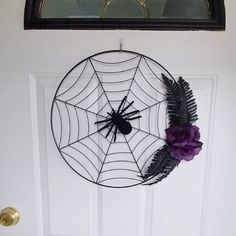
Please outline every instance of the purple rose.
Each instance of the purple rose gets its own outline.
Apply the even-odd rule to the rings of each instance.
[[[167,129],[166,128],[167,139],[169,146],[169,151],[171,156],[179,160],[184,160],[189,161],[193,159],[195,155],[196,155],[201,151],[202,147],[202,142],[199,141],[200,137],[199,129],[197,126],[191,125],[184,125],[180,126],[172,126]]]

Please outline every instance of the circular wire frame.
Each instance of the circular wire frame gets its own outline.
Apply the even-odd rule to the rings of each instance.
[[[98,53],[83,60],[74,66],[64,77],[60,83],[56,91],[52,102],[51,111],[51,129],[55,143],[60,154],[70,168],[82,177],[91,182],[102,186],[114,188],[124,188],[142,184],[151,180],[142,178],[156,151],[166,143],[165,136],[165,130],[168,126],[167,107],[165,88],[162,78],[162,73],[170,79],[174,80],[171,74],[160,64],[154,60],[142,54],[130,51],[125,51],[113,50]],[[111,121],[110,115],[112,111],[117,112],[122,112],[123,120],[131,125],[132,129],[129,134],[124,134],[118,130],[120,126]]]

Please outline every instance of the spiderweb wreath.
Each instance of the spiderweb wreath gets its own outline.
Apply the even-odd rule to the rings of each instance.
[[[169,175],[172,170],[183,160],[190,161],[200,152],[202,145],[198,127],[193,124],[197,119],[197,106],[191,90],[188,83],[181,77],[176,82],[172,76],[162,65],[150,58],[141,54],[129,51],[118,51],[114,50],[96,54],[83,60],[73,67],[65,76],[59,85],[54,96],[51,109],[51,127],[54,140],[58,150],[65,162],[78,174],[89,181],[102,186],[117,188],[122,188],[142,184],[150,185],[158,182]]]

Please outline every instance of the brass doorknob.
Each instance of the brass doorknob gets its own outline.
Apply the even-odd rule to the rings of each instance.
[[[4,226],[12,226],[16,224],[17,224],[17,221],[18,223],[20,217],[19,213],[16,209],[11,207],[6,207],[8,208],[4,208],[0,213],[0,224]]]

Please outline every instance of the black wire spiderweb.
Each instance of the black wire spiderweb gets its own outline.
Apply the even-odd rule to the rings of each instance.
[[[158,149],[166,143],[165,138],[165,130],[167,127],[167,114],[165,88],[163,83],[161,74],[165,74],[168,78],[173,79],[169,72],[162,66],[158,63],[150,58],[141,54],[129,51],[117,51],[116,50],[99,53],[87,58],[76,65],[67,73],[59,85],[53,99],[51,111],[51,126],[53,137],[59,152],[68,165],[78,174],[84,178],[96,184],[108,187],[118,188],[134,186],[145,182],[142,178],[156,151]],[[117,110],[122,100],[126,96],[127,98],[123,105],[124,108],[134,101],[126,111],[131,112],[135,110],[139,110],[138,114],[141,118],[129,121],[133,129],[129,134],[125,135],[118,131],[116,139],[113,143],[114,129],[111,130],[110,134],[106,137],[107,129],[97,132],[104,125],[97,122],[107,118],[107,113],[113,109]]]

